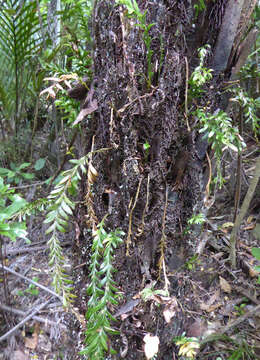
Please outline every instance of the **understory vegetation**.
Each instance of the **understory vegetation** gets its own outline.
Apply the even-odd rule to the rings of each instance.
[[[18,359],[20,350],[30,359],[77,359],[201,359],[224,360],[257,359],[260,354],[259,322],[260,246],[260,152],[259,33],[239,70],[235,73],[238,56],[250,31],[260,29],[260,9],[256,2],[247,22],[231,66],[225,71],[217,72],[213,65],[217,40],[213,37],[207,42],[198,39],[194,50],[189,42],[207,23],[207,7],[211,7],[210,13],[220,17],[225,8],[222,2],[193,1],[190,5],[161,5],[155,16],[148,5],[136,0],[120,0],[104,3],[98,0],[24,1],[4,0],[0,9],[0,271],[0,346],[6,359]],[[171,8],[188,17],[174,24],[174,31],[170,36],[166,30],[158,36],[159,26],[167,26],[173,13],[161,24],[160,13]],[[115,74],[98,52],[107,47],[108,59],[110,48],[114,49],[114,65],[125,75]],[[60,330],[47,331],[39,314],[44,307],[49,315],[46,324],[50,329],[62,324]],[[180,75],[174,67],[171,74],[167,71],[169,64],[182,64]],[[108,78],[99,78],[98,71],[104,65]],[[166,111],[176,117],[174,121],[161,117]],[[106,19],[108,28],[101,28],[107,11],[112,15]],[[51,306],[54,300],[58,302],[56,316]],[[110,21],[119,33],[108,30]],[[12,307],[28,310],[12,312]],[[173,72],[177,85],[172,85]],[[170,96],[177,96],[174,105]],[[191,184],[199,179],[197,188]],[[14,314],[24,319],[18,322]]]

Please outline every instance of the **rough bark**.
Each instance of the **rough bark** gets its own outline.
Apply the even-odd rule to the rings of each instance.
[[[94,45],[94,78],[95,92],[93,98],[97,100],[98,108],[86,126],[86,132],[88,138],[86,152],[91,150],[92,138],[95,134],[95,149],[112,148],[109,152],[93,155],[92,163],[99,175],[93,187],[93,202],[96,216],[100,222],[106,213],[110,213],[105,224],[110,229],[120,228],[126,232],[126,243],[118,251],[116,261],[118,285],[126,297],[130,297],[139,291],[147,281],[158,279],[162,280],[160,276],[160,261],[163,257],[168,266],[172,257],[177,255],[184,259],[193,254],[199,236],[191,238],[182,235],[188,220],[194,212],[203,210],[203,193],[208,179],[202,171],[207,148],[207,144],[197,132],[196,121],[191,112],[195,105],[190,101],[188,114],[185,113],[185,96],[187,77],[186,58],[188,63],[189,75],[198,64],[197,50],[201,45],[210,44],[216,59],[208,58],[207,65],[216,64],[220,39],[222,21],[225,11],[227,0],[207,2],[207,8],[196,20],[193,6],[195,2],[167,0],[145,1],[137,1],[142,12],[147,11],[146,18],[147,24],[155,23],[150,29],[152,56],[151,63],[153,73],[151,87],[147,86],[147,73],[148,63],[147,52],[140,27],[135,26],[136,20],[128,18],[123,7],[115,5],[114,1],[100,0],[95,2],[92,26]],[[215,74],[212,83],[206,88],[203,97],[197,101],[200,106],[208,106],[213,113],[219,106],[223,76]],[[175,337],[183,332],[185,320],[180,312],[176,317],[174,323],[160,333],[161,343],[160,358],[165,359],[171,358],[172,344],[167,343],[168,336],[163,336],[170,332]],[[138,359],[143,357],[136,349],[141,348],[141,330],[133,335],[125,323],[121,331],[131,333],[134,339],[129,345],[127,359]],[[170,287],[171,296],[177,291],[185,297],[185,288],[179,288],[173,277]],[[220,68],[224,73],[232,47],[231,42],[225,64]],[[156,320],[151,320],[150,331],[156,331]],[[148,151],[142,147],[146,142],[151,146]],[[191,131],[187,127],[186,117],[187,116]],[[234,28],[233,41],[237,34]]]

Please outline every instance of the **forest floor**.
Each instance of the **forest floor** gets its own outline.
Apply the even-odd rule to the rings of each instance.
[[[120,335],[111,338],[112,346],[117,350],[117,354],[106,359],[145,359],[144,348],[144,336],[148,333],[159,338],[159,351],[156,359],[171,360],[186,359],[177,354],[180,348],[173,342],[174,337],[181,336],[185,331],[186,337],[195,337],[203,339],[212,333],[216,335],[211,341],[202,343],[197,359],[219,360],[236,359],[260,359],[260,286],[256,284],[258,275],[254,269],[257,264],[251,253],[252,246],[259,247],[260,239],[259,199],[255,198],[242,225],[238,241],[237,253],[238,267],[234,271],[230,266],[228,260],[228,242],[233,220],[233,197],[227,183],[215,196],[215,202],[210,210],[201,240],[205,247],[200,256],[187,258],[184,251],[180,248],[178,253],[168,252],[165,268],[158,281],[158,274],[152,274],[152,279],[148,279],[137,269],[131,269],[131,259],[126,262],[123,248],[117,250],[122,253],[117,258],[115,280],[123,296],[120,305],[110,309],[117,319],[113,328],[120,330]],[[4,277],[1,269],[0,306],[0,338],[40,305],[48,302],[19,328],[0,343],[0,359],[21,360],[40,359],[38,360],[80,359],[78,353],[84,346],[84,316],[87,304],[86,289],[88,283],[86,257],[82,252],[83,244],[75,240],[75,232],[72,228],[61,240],[68,272],[74,280],[76,298],[73,311],[64,311],[60,300],[14,274],[6,271]],[[31,217],[28,227],[31,244],[27,245],[20,239],[15,244],[7,241],[4,247],[4,263],[6,267],[51,289],[51,277],[49,272],[47,242],[42,216]],[[249,179],[253,173],[252,158],[244,170],[244,178]],[[245,180],[242,190],[242,198],[247,187]],[[166,297],[165,290],[169,290]]]

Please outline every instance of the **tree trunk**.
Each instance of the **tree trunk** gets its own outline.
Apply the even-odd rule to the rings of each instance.
[[[109,212],[106,225],[109,230],[120,228],[126,233],[124,246],[118,249],[115,261],[118,272],[114,277],[126,299],[139,292],[149,281],[158,279],[160,288],[164,287],[162,264],[174,270],[178,261],[183,264],[189,256],[193,255],[198,244],[199,234],[189,236],[183,234],[192,213],[207,212],[202,199],[208,179],[203,170],[207,147],[206,141],[199,135],[196,120],[192,115],[196,105],[190,99],[185,107],[185,96],[188,78],[198,63],[197,48],[209,43],[213,55],[208,57],[206,66],[216,69],[211,84],[205,87],[203,96],[197,100],[197,106],[207,106],[212,113],[220,107],[222,82],[230,76],[233,64],[229,54],[235,53],[231,43],[236,37],[243,1],[239,2],[239,13],[233,14],[237,1],[225,0],[205,1],[206,7],[196,18],[194,7],[199,2],[166,0],[146,1],[136,1],[142,13],[146,11],[145,24],[154,24],[149,31],[152,52],[150,56],[144,40],[144,31],[137,25],[138,19],[128,17],[125,6],[116,6],[113,0],[95,0],[92,27],[94,42],[94,97],[98,103],[98,108],[86,129],[88,144],[87,152],[91,150],[92,136],[95,135],[94,149],[107,148],[111,150],[93,155],[92,163],[99,175],[93,186],[93,202],[96,216],[99,221]],[[185,331],[185,316],[179,312],[173,324],[159,330],[160,342],[160,359],[172,359],[173,345],[167,342],[171,332],[171,339]],[[156,327],[162,315],[154,313],[149,328],[136,330],[129,345],[127,359],[143,359],[142,349],[142,336],[144,331],[156,332]],[[184,298],[189,296],[190,288],[185,288],[172,276],[170,283],[170,296],[178,294]],[[231,31],[227,23],[223,24],[222,19],[229,16],[224,9],[232,9],[231,14],[236,18],[232,25],[232,36],[221,47],[221,39],[225,39],[225,33]],[[125,324],[121,332],[128,332]]]

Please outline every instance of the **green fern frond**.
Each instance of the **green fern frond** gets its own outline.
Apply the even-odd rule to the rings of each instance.
[[[48,242],[50,253],[50,261],[49,263],[51,267],[53,278],[53,284],[57,293],[62,294],[63,300],[63,304],[66,308],[70,304],[74,295],[70,292],[72,292],[71,282],[65,273],[64,266],[64,260],[60,243],[58,236],[58,232],[65,232],[71,216],[75,207],[75,202],[69,198],[69,193],[78,188],[78,182],[81,178],[81,173],[86,174],[87,170],[86,169],[89,159],[93,153],[97,153],[107,151],[107,147],[91,152],[79,159],[73,159],[69,162],[74,165],[71,169],[64,171],[61,179],[48,196],[49,205],[47,209],[47,214],[44,223],[49,224],[49,228],[46,230],[46,234],[52,234]]]
[[[110,312],[109,307],[111,305],[116,305],[118,297],[117,293],[118,291],[115,285],[112,275],[115,270],[112,264],[112,262],[115,250],[122,241],[123,232],[119,230],[107,233],[104,228],[104,218],[98,226],[93,238],[92,253],[90,269],[90,284],[87,290],[87,294],[90,295],[88,303],[88,310],[86,314],[87,326],[85,341],[87,347],[80,352],[81,355],[87,355],[90,360],[102,360],[106,357],[104,355],[108,350],[108,334],[119,334],[116,330],[111,327],[111,321],[115,320]],[[115,354],[115,351],[110,347],[110,352]]]
[[[71,163],[75,164],[73,168],[65,171],[62,174],[62,178],[52,191],[48,197],[50,204],[47,210],[48,212],[44,223],[50,224],[48,230],[47,228],[46,234],[52,234],[48,242],[50,253],[50,257],[49,264],[51,267],[53,279],[53,283],[55,290],[58,294],[62,294],[63,300],[63,304],[66,308],[71,303],[74,296],[72,292],[71,282],[65,272],[64,267],[64,259],[61,246],[58,237],[58,232],[65,232],[70,218],[72,215],[76,203],[69,199],[68,194],[71,188],[77,188],[77,183],[80,178],[80,171],[86,172],[86,167],[89,154],[78,160],[71,160]]]

